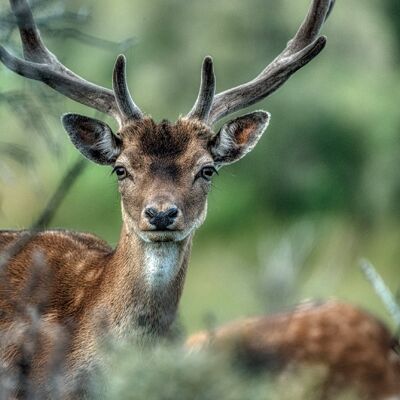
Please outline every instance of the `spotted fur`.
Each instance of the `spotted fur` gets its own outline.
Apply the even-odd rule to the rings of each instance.
[[[308,303],[288,312],[269,316],[250,318],[231,323],[209,332],[200,332],[188,338],[185,346],[192,351],[209,348],[231,354],[249,367],[258,370],[262,369],[277,373],[283,378],[290,377],[289,372],[307,368],[323,368],[325,372],[321,384],[321,399],[337,399],[340,390],[354,389],[363,400],[384,400],[400,398],[400,355],[394,351],[393,344],[398,342],[383,323],[368,313],[352,305],[335,301],[329,301],[324,303]]]

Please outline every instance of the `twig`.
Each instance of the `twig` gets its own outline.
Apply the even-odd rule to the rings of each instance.
[[[71,168],[67,171],[46,207],[42,212],[36,222],[32,225],[31,230],[35,231],[39,231],[47,227],[53,218],[58,208],[75,181],[80,176],[87,164],[85,159],[81,158],[75,162]]]
[[[126,51],[134,45],[137,41],[135,37],[129,37],[121,41],[113,41],[96,37],[92,35],[83,32],[74,28],[54,28],[47,27],[46,30],[49,34],[54,37],[69,38],[74,39],[80,42],[94,47],[101,48],[114,51],[116,50],[121,51]]]
[[[59,185],[43,211],[36,221],[29,230],[26,231],[4,251],[0,255],[0,272],[6,266],[8,262],[18,254],[32,239],[36,235],[50,223],[61,203],[77,178],[83,171],[86,165],[87,165],[85,159],[80,159],[73,164],[73,165],[67,172],[62,179]]]

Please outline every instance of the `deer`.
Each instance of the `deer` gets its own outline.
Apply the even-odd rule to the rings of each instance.
[[[352,390],[363,400],[377,400],[400,399],[400,342],[390,331],[386,325],[374,316],[360,308],[337,300],[329,300],[324,302],[306,302],[289,311],[239,320],[208,331],[197,332],[186,339],[185,346],[188,352],[209,351],[216,351],[233,356],[235,360],[245,364],[250,369],[263,370],[275,374],[284,381],[293,378],[293,373],[310,368],[323,368],[323,375],[318,377],[320,386],[317,398],[326,399],[336,398],[341,391]]]
[[[23,57],[17,57],[0,45],[0,60],[8,69],[25,78],[39,81],[66,97],[115,119],[118,125],[117,133],[105,122],[89,117],[71,113],[63,115],[61,121],[72,143],[82,155],[94,163],[111,168],[116,177],[121,201],[122,227],[118,245],[113,249],[103,240],[91,234],[61,230],[44,230],[36,233],[3,264],[0,288],[0,364],[6,371],[22,363],[18,343],[23,340],[23,333],[27,328],[27,322],[16,320],[16,305],[22,297],[25,304],[34,307],[40,305],[40,345],[30,360],[30,369],[24,373],[34,382],[45,386],[45,374],[51,367],[51,354],[62,331],[68,338],[65,351],[65,377],[71,385],[97,366],[98,345],[106,335],[118,339],[134,337],[138,340],[151,340],[168,336],[176,315],[185,280],[194,234],[206,219],[207,199],[213,177],[222,167],[238,161],[255,147],[269,124],[270,113],[259,110],[234,118],[215,131],[214,126],[221,119],[255,104],[278,90],[290,77],[320,54],[326,44],[326,37],[318,34],[334,4],[333,0],[312,0],[308,13],[297,32],[284,49],[256,78],[217,94],[212,57],[208,56],[203,61],[198,95],[191,110],[175,122],[164,120],[158,123],[140,109],[133,100],[127,84],[125,55],[118,56],[112,74],[112,90],[89,82],[64,66],[46,46],[36,25],[27,0],[9,0],[22,41]],[[1,230],[0,235],[0,250],[4,255],[24,237],[25,231]],[[45,264],[49,271],[36,277],[35,284],[30,281],[33,265]],[[28,285],[34,289],[28,297],[24,290]],[[39,293],[47,293],[44,300]],[[99,330],[99,320],[104,328]]]

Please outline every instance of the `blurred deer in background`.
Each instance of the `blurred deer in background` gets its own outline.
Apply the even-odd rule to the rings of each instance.
[[[69,98],[115,118],[119,126],[117,134],[104,122],[77,114],[65,114],[61,120],[72,142],[85,157],[98,164],[111,166],[119,182],[122,213],[122,230],[119,242],[115,249],[91,234],[51,230],[35,234],[5,263],[0,289],[0,330],[2,337],[0,361],[5,370],[15,368],[21,360],[18,344],[27,325],[26,321],[17,321],[15,306],[21,298],[34,309],[40,304],[39,326],[42,330],[37,349],[28,361],[30,368],[23,371],[32,382],[44,382],[45,373],[50,367],[50,358],[61,326],[68,336],[66,368],[69,383],[79,385],[79,379],[96,366],[97,343],[106,335],[122,338],[132,335],[139,339],[166,336],[175,317],[185,278],[194,232],[206,218],[207,198],[213,175],[223,166],[236,162],[254,148],[268,125],[270,117],[266,111],[256,111],[229,121],[216,133],[212,127],[222,118],[264,99],[285,83],[289,77],[317,56],[325,48],[326,40],[319,32],[333,4],[333,0],[313,0],[309,13],[298,31],[281,54],[254,79],[235,88],[216,94],[212,59],[207,56],[203,62],[199,94],[191,112],[174,123],[164,121],[157,123],[143,113],[131,98],[127,85],[124,56],[118,56],[113,73],[113,91],[89,82],[67,69],[44,45],[26,0],[9,0],[19,28],[23,48],[24,60],[14,56],[0,46],[0,60],[11,70],[24,77],[40,81]],[[24,236],[24,232],[0,231],[0,249],[5,255]],[[27,297],[23,289],[30,285],[31,266],[38,263],[39,258],[50,271],[36,278],[33,294]]]
[[[377,400],[400,399],[400,364],[399,341],[393,337],[388,328],[381,322],[371,315],[351,305],[332,301],[320,304],[307,303],[292,311],[275,315],[245,319],[225,325],[214,330],[196,333],[187,339],[186,346],[189,350],[207,349],[220,350],[231,354],[240,361],[253,368],[261,368],[279,373],[296,370],[313,367],[322,367],[326,373],[322,380],[321,399],[335,398],[342,389],[354,389],[362,399]]]

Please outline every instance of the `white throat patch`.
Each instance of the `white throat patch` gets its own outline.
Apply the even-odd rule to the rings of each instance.
[[[162,242],[158,243],[145,243],[144,262],[144,271],[147,281],[151,288],[156,287],[160,287],[168,285],[176,276],[181,265],[181,260],[180,245],[175,242]]]

